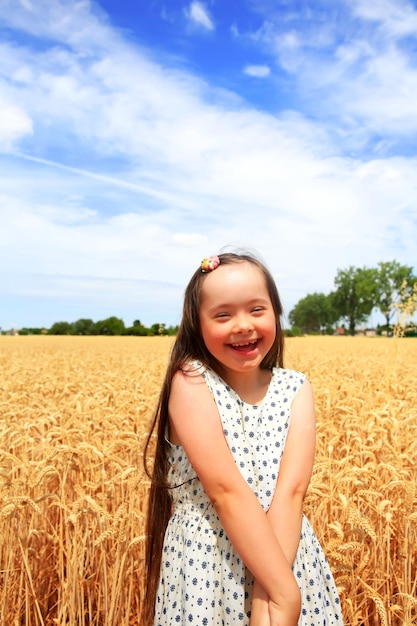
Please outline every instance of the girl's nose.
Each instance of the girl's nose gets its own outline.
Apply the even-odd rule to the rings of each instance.
[[[243,333],[247,333],[253,329],[253,322],[250,316],[242,314],[236,318],[236,328],[237,332]]]

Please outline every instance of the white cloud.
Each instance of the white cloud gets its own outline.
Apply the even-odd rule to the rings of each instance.
[[[353,42],[342,46],[338,50],[334,65],[320,64],[315,68],[306,61],[305,69],[311,77],[313,70],[320,76],[321,86],[317,91],[317,98],[324,89],[328,95],[322,102],[322,113],[332,115],[341,128],[345,125],[347,130],[351,127],[352,133],[360,130],[365,146],[368,139],[377,136],[389,144],[389,138],[408,140],[417,134],[417,121],[414,104],[417,98],[417,68],[411,64],[407,53],[398,46],[391,44],[379,49],[368,42]],[[306,74],[306,85],[310,85],[311,81]]]
[[[0,148],[5,149],[9,149],[22,138],[33,133],[32,121],[25,111],[21,109],[18,105],[6,103],[0,100]]]
[[[415,6],[406,0],[379,0],[376,2],[370,2],[367,0],[354,0],[352,3],[352,9],[354,14],[363,19],[378,22],[386,33],[393,37],[403,37],[409,35],[416,37],[417,29],[417,12]]]
[[[260,78],[265,78],[269,76],[270,74],[270,69],[268,66],[264,65],[246,65],[243,71],[246,75],[253,77]]]
[[[44,22],[7,2],[8,20],[31,33],[35,39],[47,32],[54,45],[3,44],[0,60],[0,85],[7,96],[6,114],[0,117],[0,135],[11,154],[0,155],[1,222],[0,235],[0,267],[8,269],[0,282],[2,293],[51,298],[56,292],[61,300],[112,305],[111,314],[120,314],[117,307],[149,307],[148,323],[167,310],[164,321],[173,323],[186,281],[204,256],[215,253],[226,244],[258,249],[278,279],[286,310],[309,291],[330,291],[336,268],[394,259],[410,264],[415,255],[416,228],[415,213],[417,166],[416,158],[359,158],[340,149],[341,135],[349,132],[348,116],[361,116],[380,129],[390,119],[402,129],[410,120],[415,99],[414,72],[397,49],[388,49],[379,61],[373,43],[345,42],[334,65],[308,55],[297,36],[286,40],[286,54],[302,61],[300,77],[311,99],[314,92],[311,82],[320,68],[321,89],[330,84],[326,102],[321,95],[320,110],[331,107],[339,123],[336,136],[329,130],[328,119],[314,121],[292,111],[264,113],[191,74],[154,62],[141,50],[126,43],[88,11],[88,3],[77,3],[78,11],[71,12],[71,3],[60,3],[60,26],[54,22],[55,3],[39,0],[46,12]],[[78,19],[89,40],[71,34]],[[367,65],[362,65],[355,82],[348,71],[366,58]],[[335,75],[341,67],[345,81],[335,83]],[[392,88],[397,75],[398,88]]]
[[[190,5],[186,11],[186,15],[190,21],[197,25],[206,29],[207,30],[214,30],[214,23],[207,9],[204,4],[198,1],[193,1]]]
[[[401,135],[406,138],[417,135],[417,118],[414,104],[417,100],[417,69],[414,59],[414,47],[417,30],[417,10],[412,4],[404,0],[380,0],[371,3],[366,0],[356,0],[345,5],[339,3],[337,11],[322,18],[320,7],[310,12],[308,19],[295,12],[282,19],[281,14],[266,14],[264,24],[255,32],[250,34],[252,41],[257,43],[295,83],[307,109],[315,119],[320,119],[329,127],[333,126],[334,133],[355,136],[356,147],[366,146],[378,136],[386,138]],[[379,145],[393,145],[385,142]]]
[[[23,31],[37,38],[44,38],[52,44],[65,42],[70,47],[77,50],[80,57],[86,58],[94,50],[100,49],[104,51],[110,43],[120,42],[120,36],[108,26],[102,12],[97,5],[87,0],[42,0],[19,2],[15,0],[3,0],[0,4],[0,18],[4,24],[12,28]]]
[[[191,247],[195,247],[195,246],[206,242],[208,238],[204,235],[197,233],[186,233],[180,232],[182,233],[174,233],[172,236],[172,243],[179,246]]]

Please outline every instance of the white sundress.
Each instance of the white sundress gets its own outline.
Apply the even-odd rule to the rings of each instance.
[[[169,444],[169,477],[174,505],[174,511],[166,530],[155,610],[154,626],[221,626],[249,626],[253,578],[236,552],[223,529],[220,521],[182,447]],[[271,381],[263,402],[259,405],[246,404],[213,370],[200,368],[217,404],[225,436],[235,461],[247,482],[255,493],[263,508],[266,512],[272,501],[289,426],[291,403],[306,377],[299,372],[280,368],[273,369]],[[299,626],[343,626],[340,602],[333,577],[324,553],[307,518],[303,516],[300,543],[293,566],[293,571],[301,591],[302,603]]]

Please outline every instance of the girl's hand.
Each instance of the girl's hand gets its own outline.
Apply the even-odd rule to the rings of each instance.
[[[269,610],[270,626],[297,626],[300,613],[300,602],[286,602],[279,605],[270,599],[269,598],[268,606]]]
[[[269,608],[268,603],[269,599],[268,595],[255,578],[252,597],[250,626],[270,626],[271,624],[269,614]]]

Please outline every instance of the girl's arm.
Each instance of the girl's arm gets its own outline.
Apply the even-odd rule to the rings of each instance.
[[[255,579],[252,596],[250,626],[270,626],[269,607],[269,597],[266,591],[262,587],[258,580]]]
[[[309,381],[305,380],[293,401],[291,408],[290,425],[284,452],[280,466],[276,490],[267,516],[288,563],[292,567],[300,540],[303,506],[303,502],[310,480],[313,466],[315,449],[315,416],[313,392]],[[262,583],[259,579],[255,581],[255,595],[256,601],[253,607],[253,625],[262,624],[262,617],[268,613],[268,593],[266,589],[259,589]]]
[[[267,514],[269,520],[290,565],[294,562],[300,539],[304,498],[310,481],[314,462],[316,435],[316,428],[313,392],[309,381],[306,379],[300,388],[292,403],[289,430],[283,456],[281,461],[276,489],[271,506]]]
[[[270,621],[271,626],[296,626],[300,610],[300,593],[286,555],[282,549],[266,516],[256,497],[242,476],[234,461],[226,441],[216,405],[204,380],[200,375],[188,375],[178,371],[174,377],[169,401],[170,433],[171,440],[182,445],[218,515],[227,534],[240,556],[271,600],[272,613]]]

